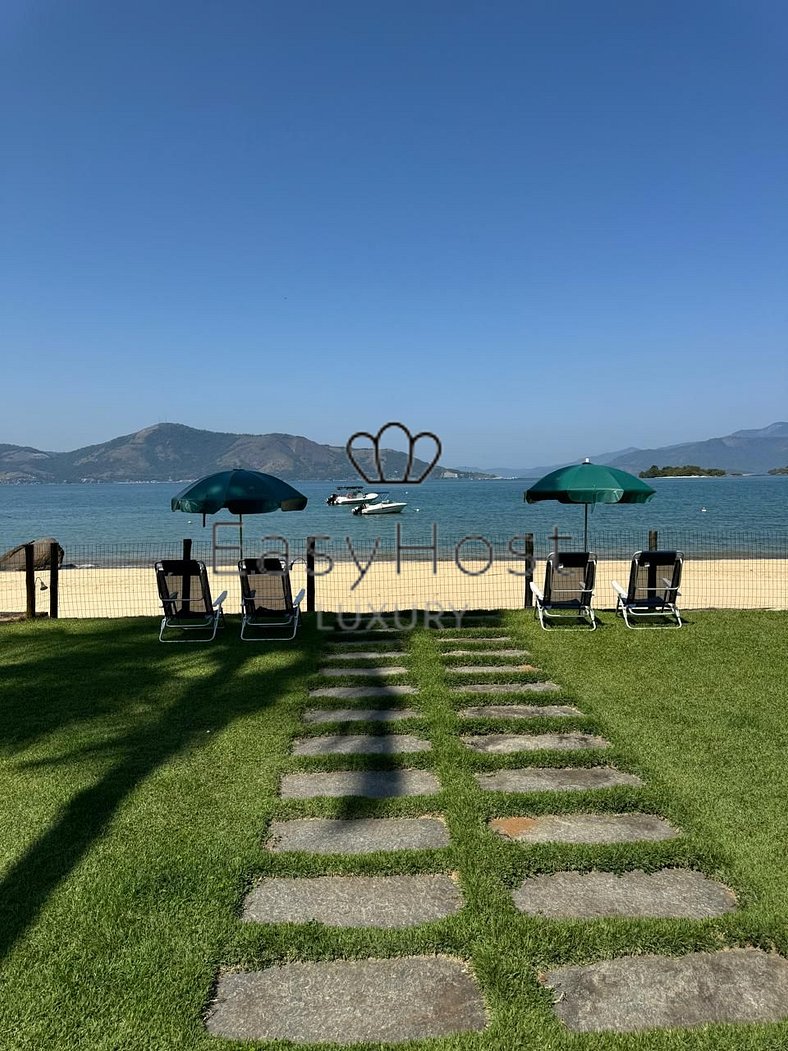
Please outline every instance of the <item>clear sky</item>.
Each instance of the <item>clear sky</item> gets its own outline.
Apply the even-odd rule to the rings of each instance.
[[[542,464],[606,450],[701,439],[788,418],[788,7],[783,0],[544,0],[277,0],[4,0],[0,12],[0,351],[3,357],[0,441],[57,450],[98,442],[165,420],[218,430],[298,433],[331,444],[393,418],[442,435],[445,463],[485,466]]]

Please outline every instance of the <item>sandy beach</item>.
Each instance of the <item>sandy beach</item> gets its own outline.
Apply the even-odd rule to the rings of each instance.
[[[491,566],[468,560],[461,570],[454,561],[438,561],[435,574],[429,561],[404,563],[399,574],[393,562],[374,563],[364,577],[353,563],[335,563],[328,574],[315,577],[316,609],[327,611],[368,611],[402,609],[468,609],[523,608],[524,588],[521,561],[498,561]],[[740,608],[788,609],[788,559],[722,559],[685,562],[680,603],[680,609]],[[64,618],[147,616],[161,615],[153,568],[91,568],[61,570],[59,577],[59,615]],[[629,561],[599,561],[594,606],[600,610],[613,608],[615,600],[611,580],[627,585]],[[20,612],[25,610],[25,584],[23,572],[0,572],[0,612]],[[240,606],[240,591],[237,574],[230,566],[217,572],[208,567],[213,597],[226,590],[225,613],[238,613]],[[293,594],[306,586],[305,567],[300,563],[292,569]],[[37,612],[48,612],[50,592],[36,588]],[[544,579],[544,562],[537,562],[534,579],[540,587]],[[46,585],[50,574],[43,570],[37,577]]]

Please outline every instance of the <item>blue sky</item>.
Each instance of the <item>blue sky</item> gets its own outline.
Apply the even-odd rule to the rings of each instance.
[[[137,0],[5,0],[0,15],[0,132],[4,155],[0,171],[0,347],[5,364],[0,441],[60,450],[100,441],[165,420],[218,430],[298,433],[332,444],[393,418],[442,435],[445,463],[514,466],[547,463],[606,450],[701,439],[786,418],[788,302],[788,7],[782,2],[593,2],[445,2]]]

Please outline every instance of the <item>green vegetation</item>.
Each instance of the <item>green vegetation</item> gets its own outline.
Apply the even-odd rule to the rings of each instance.
[[[726,471],[718,468],[703,468],[697,465],[669,466],[658,467],[656,464],[646,470],[639,472],[639,478],[676,477],[689,477],[693,476],[714,477],[721,477],[726,475]]]
[[[396,726],[430,738],[433,753],[395,757],[292,758],[291,738],[327,730],[299,724],[322,649],[322,637],[310,617],[296,644],[257,647],[239,643],[234,619],[213,646],[161,646],[153,620],[1,624],[3,730],[0,811],[3,858],[0,937],[4,962],[0,1017],[0,1047],[9,1051],[190,1051],[228,1046],[204,1033],[201,1017],[219,967],[263,967],[280,960],[443,953],[469,958],[487,997],[492,1024],[485,1034],[430,1042],[435,1051],[677,1051],[754,1051],[788,1046],[788,1024],[626,1035],[569,1035],[555,1019],[537,975],[548,967],[640,952],[678,953],[750,944],[788,954],[788,882],[785,878],[786,798],[784,687],[788,666],[785,613],[693,613],[682,631],[628,631],[608,613],[598,632],[540,631],[529,613],[501,614],[513,636],[586,714],[559,726],[601,732],[614,743],[609,753],[530,754],[527,761],[552,765],[612,763],[643,776],[645,788],[524,796],[482,793],[472,772],[523,764],[523,756],[472,754],[461,745],[458,733],[502,729],[501,721],[457,719],[458,701],[447,691],[453,659],[441,660],[434,632],[416,631],[409,636],[409,680],[419,684],[419,718]],[[243,925],[238,920],[239,903],[250,881],[264,874],[385,873],[458,871],[467,906],[457,917],[405,931]],[[546,921],[517,914],[508,893],[525,875],[562,869],[654,870],[667,865],[692,865],[730,884],[740,896],[741,911],[709,921]],[[269,819],[303,816],[405,815],[445,813],[453,840],[449,850],[358,856],[268,855],[260,846]],[[544,844],[525,848],[495,837],[484,827],[489,816],[594,810],[648,810],[665,816],[686,832],[675,841],[597,847]],[[283,770],[397,767],[432,767],[444,786],[440,796],[391,800],[279,800],[277,782]],[[528,723],[529,732],[556,728],[555,719]],[[285,1045],[233,1042],[238,1050]]]
[[[779,467],[771,469],[768,472],[769,475],[788,475],[788,466],[783,467]]]

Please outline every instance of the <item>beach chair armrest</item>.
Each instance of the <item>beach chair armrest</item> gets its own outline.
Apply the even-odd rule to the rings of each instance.
[[[225,590],[214,600],[213,604],[213,608],[216,609],[221,610],[223,604],[227,597],[227,591]]]
[[[305,589],[302,588],[298,593],[294,600],[293,599],[293,604],[294,608],[299,606],[305,595]]]
[[[532,581],[530,584],[530,588],[533,594],[540,602],[544,601],[543,591]]]
[[[626,600],[626,591],[618,581],[613,580],[611,583],[614,590],[621,599]]]

